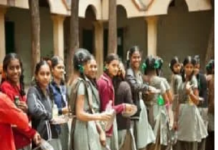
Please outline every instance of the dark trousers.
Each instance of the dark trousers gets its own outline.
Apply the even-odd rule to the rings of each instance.
[[[206,150],[215,150],[214,147],[215,149],[214,140],[214,131],[209,131],[208,134],[208,136],[206,140]]]

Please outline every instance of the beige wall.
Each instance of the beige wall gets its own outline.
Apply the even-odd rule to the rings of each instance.
[[[157,54],[163,58],[165,63],[164,66],[164,74],[168,76],[170,72],[168,68],[168,64],[171,58],[175,55],[179,55],[183,59],[186,55],[190,55],[199,54],[203,61],[205,55],[209,34],[210,29],[212,21],[212,11],[196,12],[191,13],[187,11],[187,6],[179,8],[170,8],[168,15],[159,16],[158,27]],[[15,22],[15,46],[18,53],[21,57],[24,63],[25,75],[25,79],[26,83],[29,83],[31,77],[30,74],[31,50],[31,37],[30,18],[29,11],[27,10],[15,8],[9,8],[6,14],[6,18],[7,20]],[[127,19],[125,10],[122,7],[118,7],[118,19],[117,23],[119,28],[124,28],[124,59],[126,56],[126,52],[131,46],[135,45],[139,45],[145,57],[147,53],[147,27],[146,23],[145,18],[141,17],[139,18]],[[41,8],[41,56],[52,56],[53,52],[53,27],[52,22],[48,8]],[[80,19],[80,29],[85,28],[93,28],[91,21],[94,19]],[[65,33],[69,33],[69,17],[65,21]],[[68,35],[69,34],[65,34],[65,43],[69,40]],[[105,28],[107,28],[107,23],[105,23]],[[80,43],[82,37],[80,33]]]
[[[175,55],[181,56],[182,60],[186,55],[192,55],[199,54],[203,62],[207,45],[210,28],[212,21],[212,11],[192,12],[188,12],[186,2],[181,3],[177,1],[176,7],[170,7],[168,15],[159,16],[158,23],[157,28],[158,26],[157,46],[157,54],[163,58],[165,63],[164,66],[164,74],[168,76],[170,74],[170,70],[168,68],[168,64],[171,58]],[[126,13],[124,7],[118,7],[118,18],[117,23],[118,28],[124,28],[124,53],[123,55],[126,59],[126,52],[130,47],[134,45],[138,45],[141,49],[143,53],[144,59],[147,55],[147,24],[144,17],[135,18],[129,19],[126,18]],[[80,43],[82,46],[82,29],[93,29],[92,20],[88,17],[84,19],[80,19]],[[104,28],[108,28],[108,23],[104,23]]]
[[[193,12],[189,13],[184,9],[177,9],[171,8],[168,14],[159,18],[158,27],[157,55],[158,55],[164,59],[165,64],[164,65],[164,74],[169,77],[170,71],[168,68],[168,64],[172,57],[176,55],[180,57],[183,60],[188,55],[192,56],[197,54],[201,56],[200,57],[203,64],[204,61],[209,37],[210,30],[212,25],[212,19],[213,13],[212,11],[198,12]]]
[[[168,15],[159,16],[157,32],[158,36],[157,37],[157,54],[164,59],[164,64],[163,68],[164,74],[168,78],[170,74],[170,71],[168,67],[169,62],[173,56],[177,55],[183,60],[185,56],[189,55],[193,56],[199,54],[201,59],[202,63],[203,64],[207,46],[208,42],[209,35],[212,22],[213,11],[188,12],[186,3],[178,3],[176,8],[172,6],[168,11]],[[139,45],[143,51],[144,57],[147,56],[147,25],[145,19],[143,18],[126,19],[125,13],[124,9],[118,7],[118,27],[125,27],[126,29],[124,36],[124,50],[126,50],[133,45]],[[124,55],[126,58],[126,51]]]
[[[117,21],[118,27],[119,28],[124,28],[124,58],[126,58],[126,51],[131,47],[135,45],[138,45],[143,53],[144,56],[147,52],[147,48],[146,50],[147,44],[147,27],[145,19],[143,17],[137,18],[128,19],[126,16],[126,12],[124,8],[123,10],[123,7],[118,7],[117,11],[118,11]]]
[[[31,30],[30,17],[29,10],[14,8],[9,8],[7,11],[6,16],[6,20],[11,21],[15,23],[15,47],[16,51],[20,56],[23,62],[25,73],[25,82],[29,84],[31,77]],[[40,10],[41,24],[41,56],[43,57],[48,56],[52,56],[53,52],[53,26],[49,11],[47,8],[41,8]]]
[[[147,43],[147,27],[145,19],[142,17],[138,18],[128,19],[126,17],[126,13],[124,8],[120,6],[117,10],[118,11],[117,25],[118,28],[124,28],[124,49],[123,47],[124,52],[123,55],[125,59],[126,57],[126,51],[132,46],[136,45],[140,46],[141,50],[142,50],[144,55],[146,55],[147,51],[146,49]],[[79,26],[80,30],[79,34],[80,42],[80,46],[83,45],[82,40],[82,29],[85,29],[94,30],[94,26],[92,22],[95,21],[95,20],[91,14],[91,12],[87,12],[87,14],[86,18],[80,18]],[[69,35],[69,18],[67,18],[65,22],[65,40]],[[106,21],[104,24],[104,29],[108,28],[108,24]],[[94,47],[94,42],[93,45]]]
[[[148,4],[150,5],[145,12],[145,10],[140,10],[136,7],[132,0],[117,0],[117,5],[121,5],[121,6],[125,7],[126,10],[128,10],[127,13],[128,18],[140,17],[151,16],[159,15],[163,15],[167,14],[168,9],[170,4],[172,0],[155,0]],[[188,5],[189,11],[197,11],[210,10],[211,8],[211,2],[207,0],[175,0],[179,2],[181,1],[185,3]],[[102,3],[102,19],[104,20],[108,20],[108,4],[109,0],[103,0]],[[136,2],[137,4],[137,0],[135,0]],[[141,6],[139,5],[138,5],[139,7]]]
[[[29,0],[15,0],[14,4],[15,6],[15,7],[28,9],[29,8],[28,1]],[[8,5],[8,4],[7,0],[0,0],[0,5]]]

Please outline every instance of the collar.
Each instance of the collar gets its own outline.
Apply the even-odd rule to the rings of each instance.
[[[111,87],[111,89],[114,93],[114,88],[112,80],[105,72],[102,76],[102,79],[106,81],[109,87],[110,89]]]
[[[19,93],[20,96],[23,97],[20,95],[20,83],[19,85],[15,85],[10,82],[9,80],[5,80],[2,84],[4,83],[4,85],[9,85],[7,87],[11,89],[9,90],[15,91],[13,92]]]
[[[112,83],[112,79],[105,73],[103,73],[102,78],[107,81],[107,82]]]
[[[63,87],[66,87],[62,84],[61,83],[59,87],[56,82],[53,80],[51,82],[52,87],[58,90],[58,91],[62,91],[66,88]]]
[[[33,86],[35,86],[35,87],[44,98],[46,98],[46,96],[38,84],[37,84]],[[52,86],[49,84],[46,89],[47,94],[49,95],[50,91],[49,90],[49,86]]]

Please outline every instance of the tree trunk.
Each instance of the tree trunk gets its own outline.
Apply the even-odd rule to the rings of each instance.
[[[40,21],[39,4],[39,0],[29,0],[29,4],[31,15],[31,41],[32,39],[31,43],[32,47],[31,46],[32,52],[32,75],[34,75],[34,70],[36,65],[40,60]]]
[[[207,64],[210,59],[214,59],[214,21],[213,19],[212,26],[209,38],[208,43],[207,52],[206,50],[205,64]]]
[[[67,52],[67,56],[66,60],[67,58],[66,71],[67,78],[68,80],[71,74],[72,74],[73,68],[73,64],[72,66],[73,62],[73,58],[75,51],[75,50],[79,48],[79,18],[78,14],[79,4],[79,0],[72,0],[71,9],[70,26],[70,46]]]
[[[108,54],[111,53],[117,53],[117,11],[116,0],[109,0],[109,32],[108,37],[109,35],[108,40]]]

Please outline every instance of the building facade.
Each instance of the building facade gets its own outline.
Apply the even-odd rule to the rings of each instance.
[[[143,56],[152,55],[157,55],[161,57],[166,61],[163,69],[166,76],[169,75],[168,62],[172,57],[176,55],[183,59],[185,56],[199,54],[203,61],[205,56],[214,15],[211,0],[117,0],[117,34],[118,54],[124,61],[126,56],[126,52],[132,45],[138,45],[143,52]],[[31,76],[31,21],[28,0],[0,0],[0,61],[2,61],[6,53],[15,52],[19,54],[24,64],[26,84],[30,82]],[[50,57],[54,55],[58,55],[64,59],[66,50],[69,46],[70,15],[71,13],[70,6],[71,0],[39,0],[40,4],[41,38],[41,57]],[[107,54],[108,24],[108,11],[109,0],[79,0],[79,37],[80,47],[86,48],[94,54],[97,60],[99,67],[99,73],[102,72],[104,58]]]

